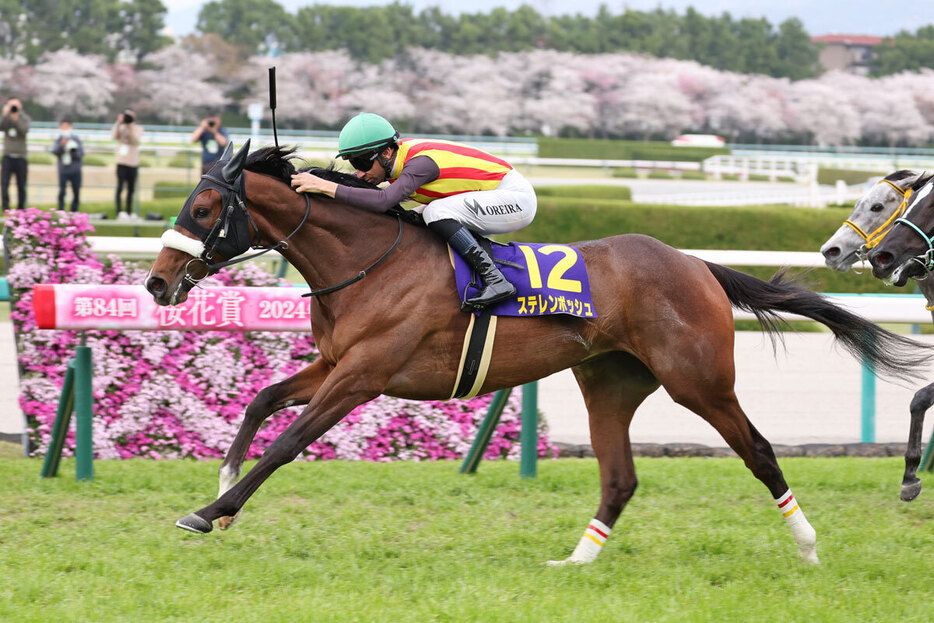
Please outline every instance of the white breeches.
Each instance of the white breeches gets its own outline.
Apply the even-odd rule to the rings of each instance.
[[[472,231],[482,234],[495,234],[512,232],[531,224],[537,209],[537,200],[533,186],[519,172],[512,170],[504,176],[497,188],[492,190],[468,192],[437,199],[416,210],[421,210],[426,223],[447,219],[458,221]]]

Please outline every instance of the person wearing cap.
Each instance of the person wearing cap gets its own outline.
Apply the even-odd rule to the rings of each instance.
[[[143,129],[139,124],[135,123],[135,114],[133,110],[127,108],[118,117],[112,129],[112,139],[118,142],[115,158],[117,178],[116,197],[115,195],[117,220],[127,220],[133,218],[133,196],[137,179],[140,162],[140,154],[139,150]],[[121,196],[126,186],[126,212],[121,211]]]
[[[537,199],[532,185],[507,162],[482,150],[455,142],[431,139],[402,138],[389,122],[379,115],[363,112],[352,118],[341,130],[338,141],[339,157],[346,159],[356,170],[356,176],[374,185],[389,181],[389,187],[368,189],[339,185],[306,172],[292,175],[292,186],[298,192],[311,192],[324,194],[344,203],[374,212],[383,212],[403,201],[413,200],[423,205],[418,207],[429,229],[450,245],[481,277],[484,289],[465,303],[479,309],[515,297],[516,289],[504,277],[490,256],[477,242],[471,231],[482,235],[514,232],[531,223],[536,213]]]

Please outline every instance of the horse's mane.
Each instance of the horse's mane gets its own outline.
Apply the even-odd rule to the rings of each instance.
[[[295,155],[296,147],[271,146],[258,149],[248,155],[244,169],[253,172],[273,177],[291,186],[291,175],[300,172],[309,172],[323,179],[347,186],[372,189],[377,189],[378,187],[354,175],[335,170],[332,165],[327,167],[310,166],[296,169],[292,161],[298,157]],[[413,225],[425,225],[421,215],[397,205],[386,212],[399,217]]]
[[[276,178],[290,185],[292,175],[301,172],[309,172],[324,179],[348,186],[375,189],[377,187],[354,175],[335,170],[332,166],[324,167],[310,166],[297,169],[292,161],[298,157],[295,155],[296,147],[269,146],[261,148],[248,155],[244,168],[246,170]]]
[[[914,176],[919,175],[918,171],[907,169],[901,169],[903,170],[898,170],[886,176],[884,179],[888,181],[896,182]]]

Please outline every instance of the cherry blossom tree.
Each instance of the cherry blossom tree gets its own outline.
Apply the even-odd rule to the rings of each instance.
[[[144,112],[172,124],[194,123],[205,115],[220,111],[230,100],[224,93],[223,85],[213,81],[213,67],[206,56],[192,52],[179,45],[172,45],[146,56],[146,64],[155,68],[139,71],[139,79],[142,96],[135,104],[136,112]]]
[[[264,57],[251,57],[247,70],[255,77],[250,85],[250,94],[241,104],[244,111],[250,103],[266,103],[268,95],[267,68],[274,64],[277,68],[277,119],[297,121],[309,129],[334,129],[347,115],[341,100],[355,82],[354,78],[357,64],[345,51],[327,51],[313,53],[305,52],[284,54],[276,58],[274,62]]]
[[[34,68],[28,65],[23,57],[17,57],[10,58],[0,57],[0,96],[4,99],[15,96],[25,100],[35,95],[36,89],[33,78]]]
[[[831,86],[816,80],[805,80],[790,84],[786,122],[790,131],[814,142],[819,146],[852,144],[860,137],[860,122],[859,115],[845,93],[840,92]]]
[[[103,57],[92,55],[82,55],[71,49],[64,48],[55,52],[45,53],[35,67],[34,81],[41,86],[33,99],[40,105],[53,111],[57,117],[67,116],[96,117],[105,115],[110,108],[116,88],[111,74],[107,71]]]
[[[860,133],[862,137],[876,143],[893,145],[900,144],[919,145],[926,142],[932,127],[924,120],[915,103],[911,89],[904,80],[887,78],[873,79],[840,72],[831,72],[821,77],[821,82],[847,95],[859,115],[861,127]]]
[[[754,136],[764,139],[773,139],[779,136],[786,128],[784,113],[788,81],[753,75],[726,74],[723,78],[716,93],[710,97],[705,103],[709,126],[729,140],[736,141],[743,137]]]

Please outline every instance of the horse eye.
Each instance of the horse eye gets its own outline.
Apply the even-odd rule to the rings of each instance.
[[[883,211],[884,207],[882,203],[876,203],[871,206],[870,210],[873,212],[878,212]]]
[[[207,217],[210,213],[209,209],[203,207],[195,208],[194,215],[194,219],[199,219]]]

